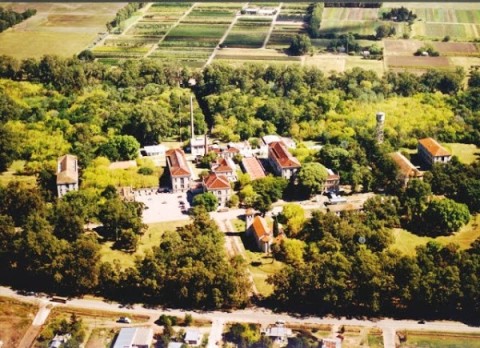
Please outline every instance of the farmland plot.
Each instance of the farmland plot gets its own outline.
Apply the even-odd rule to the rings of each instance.
[[[297,23],[289,24],[284,23],[280,24],[275,24],[272,33],[268,42],[267,47],[272,48],[289,48],[292,38],[296,35],[301,34],[306,34],[306,29],[304,23]]]
[[[378,8],[344,8],[326,7],[323,11],[322,20],[347,21],[354,21],[358,20],[365,21],[374,21],[378,19]]]
[[[224,42],[224,45],[229,47],[246,48],[260,48],[264,42],[271,24],[272,18],[240,18],[232,29]]]
[[[282,6],[281,11],[277,18],[277,22],[302,22],[306,20],[308,7],[311,5],[308,3],[284,3]]]

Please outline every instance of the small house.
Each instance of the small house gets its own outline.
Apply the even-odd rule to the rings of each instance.
[[[231,158],[221,158],[211,165],[211,169],[213,173],[226,176],[229,181],[229,182],[233,182],[237,181],[236,170],[236,166],[232,160]]]
[[[197,329],[187,329],[185,333],[184,339],[184,343],[185,343],[192,346],[197,346],[201,344],[202,336],[201,332]]]
[[[288,342],[288,338],[293,336],[292,331],[291,329],[287,328],[282,325],[276,325],[270,327],[265,331],[265,335],[270,338],[273,342],[274,344],[281,345],[286,345]]]
[[[68,342],[71,338],[71,334],[67,333],[68,334],[60,335],[55,335],[49,345],[49,348],[58,348],[62,346],[64,344]]]
[[[115,342],[112,348],[150,348],[153,340],[153,329],[150,327],[129,327],[127,328],[122,328],[119,333]]]
[[[286,179],[291,179],[298,172],[301,167],[301,165],[297,158],[294,157],[288,150],[286,146],[281,140],[277,142],[273,142],[268,145],[268,158],[273,170],[277,176],[280,176]]]
[[[398,179],[401,184],[403,188],[407,187],[408,183],[411,179],[416,179],[423,180],[423,173],[414,166],[404,155],[399,152],[389,154],[398,169]]]
[[[334,173],[331,169],[327,169],[327,177],[324,186],[324,192],[337,192],[339,191],[340,179],[340,175]]]
[[[190,184],[192,179],[192,175],[183,151],[180,149],[171,149],[166,152],[166,158],[167,166],[169,171],[172,189],[173,192],[187,192],[190,188]]]

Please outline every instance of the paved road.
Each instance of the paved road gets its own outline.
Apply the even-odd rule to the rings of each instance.
[[[56,304],[56,306],[67,306],[82,309],[90,309],[126,313],[157,317],[163,313],[183,317],[186,312],[197,318],[213,321],[218,321],[214,326],[219,326],[218,322],[249,322],[258,323],[264,325],[274,324],[278,320],[283,320],[287,323],[296,324],[322,324],[335,325],[339,326],[344,325],[361,326],[369,328],[376,327],[389,332],[388,336],[392,337],[391,332],[402,330],[453,332],[476,333],[480,333],[480,327],[473,327],[459,322],[449,321],[437,321],[420,324],[412,320],[405,320],[383,319],[376,321],[357,319],[305,316],[293,316],[286,313],[275,313],[269,310],[261,308],[252,308],[227,312],[216,311],[198,312],[186,311],[178,309],[153,309],[145,308],[140,305],[135,305],[131,308],[121,308],[118,303],[112,302],[108,303],[100,300],[72,299],[67,305],[61,304]],[[19,300],[36,303],[37,299],[30,297],[18,295],[10,289],[5,287],[0,287],[0,295],[15,298]],[[391,348],[391,340],[387,338],[386,347]]]

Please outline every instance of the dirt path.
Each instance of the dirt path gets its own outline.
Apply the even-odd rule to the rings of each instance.
[[[240,16],[239,17],[240,10],[239,12],[232,21],[222,37],[205,64],[203,67],[203,69],[209,65],[210,65],[221,46],[225,40]],[[242,7],[242,9],[247,8],[249,4],[250,3],[245,3]]]
[[[212,325],[209,336],[207,348],[216,348],[217,346],[217,342],[218,342],[222,341],[222,337],[223,329],[225,322],[224,320],[220,319],[215,319],[212,321]]]
[[[148,57],[158,48],[160,43],[164,41],[164,40],[174,28],[178,26],[184,18],[188,16],[198,3],[193,3],[191,7],[173,24],[159,40],[156,44],[154,44],[150,50],[144,55],[144,59]]]
[[[40,333],[42,329],[43,325],[48,317],[53,306],[49,305],[49,301],[44,301],[42,300],[39,305],[39,309],[31,325],[23,337],[18,346],[18,348],[28,348],[32,347],[34,343],[36,338]]]
[[[265,49],[268,42],[269,41],[278,17],[280,13],[283,3],[280,3],[277,9],[277,11],[272,20],[271,25],[268,32],[264,42],[261,48],[264,49]]]

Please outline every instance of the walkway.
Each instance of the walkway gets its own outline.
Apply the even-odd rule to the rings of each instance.
[[[32,324],[27,331],[20,342],[18,348],[31,348],[33,345],[37,336],[40,334],[42,327],[48,317],[53,306],[46,300],[40,300],[39,305],[39,309],[34,319],[33,320]]]

